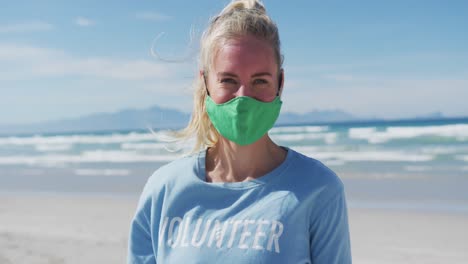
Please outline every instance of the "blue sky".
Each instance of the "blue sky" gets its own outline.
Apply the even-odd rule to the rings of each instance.
[[[191,27],[198,35],[205,27],[210,17],[217,14],[228,1],[201,0],[197,1],[90,1],[25,1],[2,1],[0,12],[0,124],[23,123],[74,117],[97,112],[111,112],[127,108],[141,109],[154,105],[174,108],[189,112],[192,106],[190,85],[197,70],[195,51],[198,39],[191,49],[189,45]],[[300,112],[339,109],[361,117],[377,116],[387,118],[404,118],[440,111],[447,116],[468,116],[468,1],[305,1],[264,0],[267,10],[279,26],[285,63],[285,83],[283,111]],[[154,43],[154,49],[165,58],[185,61],[178,63],[166,63],[150,55],[153,40],[162,32],[166,33]]]

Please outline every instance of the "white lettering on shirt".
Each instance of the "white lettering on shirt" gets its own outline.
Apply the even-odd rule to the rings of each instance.
[[[243,250],[265,250],[277,253],[280,253],[280,238],[284,231],[284,226],[282,221],[261,219],[256,220],[250,219],[228,219],[223,221],[216,219],[193,218],[189,216],[183,218],[179,217],[165,217],[159,230],[159,244],[166,244],[172,248],[181,247],[192,247],[199,248],[204,246],[208,247],[212,247],[215,241],[217,248],[231,248],[236,247]]]

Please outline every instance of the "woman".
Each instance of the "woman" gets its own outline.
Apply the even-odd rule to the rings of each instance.
[[[141,195],[137,210],[131,225],[127,263],[351,263],[350,245],[346,204],[342,182],[332,171],[316,160],[302,155],[289,148],[276,145],[270,138],[267,133],[277,119],[281,106],[280,96],[283,88],[284,75],[277,27],[267,15],[264,6],[256,0],[231,2],[211,23],[202,36],[200,56],[200,71],[197,81],[192,118],[188,126],[177,135],[182,139],[196,136],[196,152],[190,156],[172,162],[158,169],[149,179]]]

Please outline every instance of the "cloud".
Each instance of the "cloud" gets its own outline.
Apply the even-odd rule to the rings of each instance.
[[[30,32],[45,31],[49,31],[54,29],[54,27],[52,24],[41,21],[32,21],[28,22],[25,22],[13,24],[0,25],[0,34],[3,33],[15,33]]]
[[[103,57],[79,57],[71,55],[63,51],[23,45],[5,44],[0,43],[0,80],[16,80],[33,79],[39,77],[67,77],[71,76],[82,77],[93,77],[118,80],[145,80],[166,79],[181,71],[181,64],[175,65],[170,65],[163,63],[140,59],[129,60]]]
[[[38,47],[21,45],[5,43],[0,43],[0,66],[3,61],[21,61],[25,60],[34,59],[38,60],[45,59],[52,57],[59,57],[64,55],[63,51],[54,50],[50,49],[46,49]]]
[[[404,77],[397,74],[381,76],[371,74],[367,75],[346,73],[331,75],[326,75],[321,79],[315,76],[305,79],[286,79],[284,94],[284,109],[288,111],[305,112],[315,108],[322,109],[340,109],[358,116],[367,116],[371,114],[385,118],[398,118],[428,114],[432,112],[441,111],[448,116],[460,116],[468,114],[468,107],[464,98],[468,98],[468,74],[462,73],[456,76],[433,76],[429,77],[421,76],[414,76]],[[293,84],[292,90],[289,83]]]
[[[81,17],[77,17],[75,20],[75,24],[82,27],[88,27],[93,25],[96,23],[92,20],[87,18]]]
[[[171,20],[172,18],[172,17],[167,15],[155,12],[140,12],[141,13],[137,13],[135,16],[137,19],[153,21],[162,21]]]

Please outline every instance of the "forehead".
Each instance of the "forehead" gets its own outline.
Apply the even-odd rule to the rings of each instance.
[[[228,40],[221,43],[213,59],[213,70],[216,72],[222,71],[239,72],[249,72],[262,71],[275,72],[278,66],[276,62],[273,49],[266,41],[250,36],[245,36]]]

